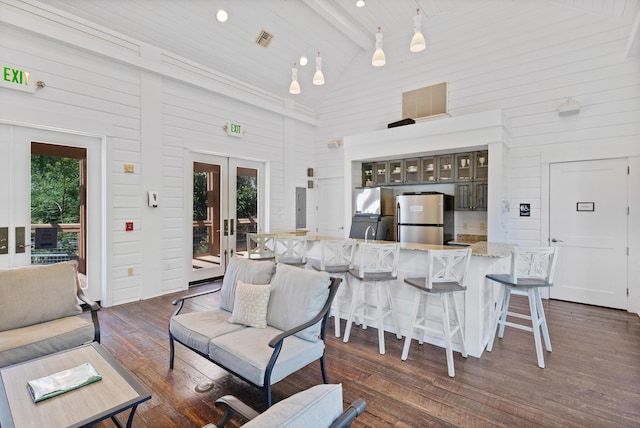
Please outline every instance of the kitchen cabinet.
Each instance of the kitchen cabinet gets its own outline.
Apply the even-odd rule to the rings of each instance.
[[[386,185],[421,184],[450,183],[461,183],[488,180],[488,151],[463,152],[462,153],[438,155],[382,161],[362,162],[362,186],[368,187]]]
[[[461,153],[455,154],[455,181],[460,182],[480,180],[488,180],[488,151],[478,151],[480,152]]]
[[[384,185],[388,183],[388,161],[380,161],[376,162],[364,162],[362,165],[362,186],[366,187],[370,187],[375,186]]]
[[[369,187],[374,185],[374,163],[363,163],[362,166],[362,186]]]
[[[488,181],[470,181],[468,182],[455,183],[455,210],[460,211],[487,211]]]
[[[404,164],[403,160],[390,160],[389,163],[389,169],[388,184],[402,184],[404,181]]]
[[[488,166],[489,160],[488,151],[480,151],[474,153],[474,180],[488,180]]]
[[[430,156],[428,157],[423,157],[421,160],[421,174],[422,172],[421,181],[424,183],[437,183],[437,164],[435,156]]]
[[[438,173],[437,182],[441,183],[445,183],[454,182],[454,167],[453,169],[454,161],[454,155],[453,154],[449,155],[441,155],[437,157]]]
[[[411,158],[403,160],[404,166],[404,184],[417,184],[421,183],[421,158]]]

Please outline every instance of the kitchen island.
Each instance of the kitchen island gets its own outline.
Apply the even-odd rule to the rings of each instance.
[[[495,311],[495,302],[498,290],[497,286],[484,277],[489,273],[503,273],[509,271],[511,253],[514,246],[510,244],[483,242],[479,242],[469,246],[472,250],[472,256],[466,280],[467,291],[454,294],[460,310],[464,330],[466,349],[470,356],[481,357],[489,339],[492,321]],[[413,288],[403,282],[405,277],[425,276],[426,264],[426,252],[431,249],[461,249],[455,246],[402,243],[398,267],[398,280],[392,285],[392,294],[398,315],[402,335],[407,336],[411,304],[413,300]],[[320,241],[324,239],[335,239],[309,235],[307,258],[318,259],[320,255]],[[431,305],[440,305],[439,298],[434,296],[429,303],[429,312],[435,325],[442,322],[439,317],[440,311],[438,307],[431,308]],[[445,346],[442,337],[427,335],[423,340],[438,346]],[[454,340],[453,345],[454,350],[460,351],[459,344]],[[384,324],[385,330],[392,331],[391,325]],[[340,313],[341,319],[347,319],[347,313]],[[349,281],[356,281],[353,277]]]

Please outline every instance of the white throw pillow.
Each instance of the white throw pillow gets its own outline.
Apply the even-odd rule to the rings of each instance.
[[[260,284],[251,284],[238,280],[236,287],[233,311],[231,316],[229,322],[257,328],[266,328],[267,324],[267,312],[271,288],[269,284],[264,285]]]

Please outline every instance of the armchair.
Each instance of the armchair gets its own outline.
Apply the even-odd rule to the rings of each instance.
[[[343,411],[342,396],[342,384],[328,384],[326,385],[317,385],[279,402],[261,414],[257,412],[233,396],[228,395],[222,397],[215,402],[217,406],[224,408],[225,412],[222,418],[216,425],[208,424],[202,428],[222,428],[235,414],[249,421],[244,427],[276,428],[285,427],[324,428],[345,428],[350,426],[354,419],[364,412],[367,403],[361,398],[357,399]]]

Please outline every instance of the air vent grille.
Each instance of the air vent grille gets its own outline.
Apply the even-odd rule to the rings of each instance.
[[[273,38],[272,34],[263,29],[259,34],[256,39],[256,43],[261,46],[265,48],[267,48]]]
[[[438,84],[402,93],[402,117],[416,119],[437,116],[447,113],[447,97],[448,93],[447,86],[447,82]]]

